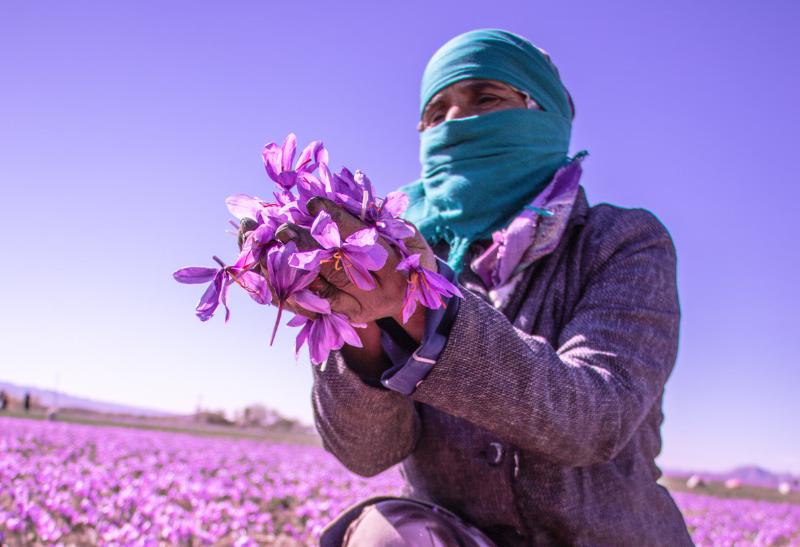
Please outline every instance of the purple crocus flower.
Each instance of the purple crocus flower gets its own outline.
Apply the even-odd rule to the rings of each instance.
[[[415,232],[406,222],[399,218],[406,210],[409,200],[407,195],[402,192],[393,192],[387,195],[385,199],[375,197],[372,183],[366,175],[358,169],[354,175],[344,167],[335,177],[338,183],[335,187],[336,193],[336,199],[346,210],[366,223],[375,226],[381,234],[387,237],[390,241],[403,247],[402,240],[413,236]]]
[[[408,206],[409,200],[408,196],[402,192],[391,192],[382,200],[376,200],[374,208],[370,213],[379,232],[398,245],[405,249],[402,240],[411,237],[415,234],[415,230],[399,217],[404,213]]]
[[[201,298],[196,309],[197,316],[203,321],[207,321],[214,313],[221,302],[226,310],[225,320],[227,322],[230,316],[230,311],[227,305],[227,294],[229,286],[236,281],[255,301],[261,304],[269,303],[269,291],[263,276],[236,266],[227,266],[215,255],[213,259],[220,265],[220,269],[201,267],[189,267],[180,269],[173,273],[174,280],[186,284],[195,284],[211,282]]]
[[[176,281],[187,284],[197,284],[212,281],[202,296],[196,308],[196,314],[203,321],[207,321],[214,313],[221,301],[226,310],[225,321],[229,319],[230,311],[227,305],[227,290],[230,283],[224,264],[215,256],[214,258],[222,267],[218,269],[199,267],[189,267],[177,270],[173,275]]]
[[[375,197],[372,184],[369,178],[360,170],[356,170],[355,174],[351,173],[347,168],[342,168],[340,172],[335,176],[336,183],[336,200],[346,208],[350,213],[366,222],[369,217],[369,212],[374,206]]]
[[[462,294],[458,288],[443,276],[420,266],[420,253],[411,255],[400,261],[396,269],[409,272],[409,281],[407,286],[402,311],[404,324],[415,311],[418,302],[429,309],[435,309],[445,305],[442,296],[457,296],[463,298]]]
[[[292,164],[296,152],[297,140],[294,133],[290,133],[284,141],[282,147],[274,143],[270,143],[265,146],[262,155],[267,172],[270,178],[287,191],[294,187],[297,181],[297,176],[301,173],[314,171],[320,163],[328,163],[328,154],[321,141],[313,141],[304,149],[293,169]]]
[[[378,232],[373,228],[364,228],[354,233],[342,242],[338,227],[326,211],[320,211],[310,230],[311,235],[323,248],[294,254],[289,263],[293,267],[316,272],[323,263],[332,262],[336,270],[344,270],[349,280],[362,290],[372,290],[376,285],[370,271],[381,270],[389,254],[378,242]]]
[[[296,197],[289,191],[273,193],[277,201],[275,211],[274,209],[261,214],[267,214],[277,221],[279,225],[286,222],[309,228],[313,222],[313,218],[308,212],[304,203],[301,203],[302,199]]]
[[[250,232],[242,243],[241,253],[240,257],[236,262],[234,266],[245,269],[250,269],[264,259],[268,250],[275,245],[279,243],[275,238],[275,234],[277,230],[285,221],[279,213],[279,208],[275,205],[271,204],[259,210],[256,216],[257,223],[257,227]]]
[[[266,260],[270,286],[274,292],[278,307],[277,315],[270,341],[272,346],[281,317],[284,305],[287,299],[295,293],[307,287],[318,276],[316,271],[306,271],[289,266],[290,259],[297,251],[296,243],[290,241],[285,245],[272,247],[267,253]]]
[[[297,188],[299,195],[299,200],[304,206],[312,197],[319,196],[324,197],[335,201],[338,187],[336,178],[331,172],[327,164],[321,162],[318,167],[319,176],[306,172],[297,176]]]
[[[246,218],[257,220],[262,210],[270,204],[263,199],[245,194],[234,194],[225,199],[225,203],[230,213],[239,220]]]
[[[298,314],[287,323],[291,327],[302,327],[296,339],[296,356],[304,344],[308,344],[311,361],[315,364],[324,364],[327,360],[330,351],[341,349],[345,343],[355,347],[362,347],[362,342],[353,327],[364,328],[366,324],[358,323],[351,323],[345,315],[332,311],[329,302],[308,290],[302,290],[295,294],[295,301],[303,307],[318,314],[315,318],[312,319]]]

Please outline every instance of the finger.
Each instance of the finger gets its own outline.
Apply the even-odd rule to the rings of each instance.
[[[418,249],[422,248],[427,247],[427,243],[422,235],[416,227],[410,223],[406,224],[413,229],[415,233],[411,236],[403,239],[403,243],[410,249]]]
[[[364,309],[360,301],[352,295],[343,291],[338,290],[328,299],[333,312],[341,313],[347,317],[352,321],[359,322],[363,321],[362,316]]]
[[[246,217],[241,219],[239,228],[237,236],[237,241],[240,251],[246,238],[249,233],[253,230],[258,227],[258,223],[253,219]]]
[[[308,229],[304,228],[293,223],[283,223],[276,231],[275,238],[285,244],[292,240],[296,243],[298,250],[303,251],[313,250],[321,247],[311,235]]]
[[[337,291],[336,287],[331,284],[325,278],[321,276],[317,276],[311,283],[307,288],[319,296],[328,299],[332,297],[335,293]]]
[[[311,284],[309,288],[314,292],[324,298],[329,299],[333,298],[335,293],[348,286],[350,282],[343,269],[336,270],[333,262],[327,262],[320,265],[320,271],[318,276]],[[311,235],[308,229],[302,227],[292,223],[285,223],[276,230],[276,238],[285,244],[293,240],[300,251],[307,251],[320,248],[319,244]]]
[[[327,280],[320,276],[315,279],[307,288],[320,297],[326,299],[330,303],[332,311],[343,313],[349,316],[360,309],[360,306],[355,298],[332,285]],[[311,318],[316,317],[317,313],[305,309],[299,304],[294,296],[290,296],[287,300],[285,308],[298,314]]]
[[[343,290],[351,285],[350,281],[342,267],[336,270],[334,263],[330,262],[320,264],[320,276],[329,284],[340,291]]]
[[[366,227],[362,221],[351,214],[341,206],[326,198],[316,196],[309,200],[307,204],[307,209],[312,216],[316,217],[320,211],[326,211],[337,225],[342,239],[345,239],[357,231]]]
[[[285,244],[290,241],[294,241],[299,251],[307,251],[317,249],[321,247],[307,229],[292,223],[285,223],[276,230],[276,239]],[[326,284],[318,288],[325,288],[329,285],[337,289],[342,289],[351,283],[342,269],[336,270],[332,262],[327,262],[320,265],[320,270],[318,279],[323,279]]]
[[[435,255],[422,234],[419,231],[413,224],[409,223],[407,224],[414,229],[414,235],[403,239],[403,242],[411,254],[420,254],[420,265],[429,270],[435,271],[437,270]]]
[[[285,303],[284,308],[291,312],[311,319],[315,318],[318,315],[314,312],[307,310],[298,304],[293,296],[290,296]]]

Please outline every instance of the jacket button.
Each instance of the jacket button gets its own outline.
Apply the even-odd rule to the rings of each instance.
[[[502,462],[504,451],[502,444],[495,442],[491,442],[487,450],[487,460],[490,465],[497,466]]]

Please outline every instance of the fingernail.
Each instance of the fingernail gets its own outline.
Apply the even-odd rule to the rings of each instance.
[[[258,224],[255,220],[247,217],[243,217],[240,222],[240,227],[245,231],[250,231],[256,228]]]
[[[278,227],[275,235],[277,239],[283,243],[287,243],[289,241],[298,237],[298,233],[287,223],[285,223]]]
[[[322,210],[327,210],[328,204],[326,199],[319,196],[315,196],[307,202],[307,208],[310,214],[315,216]]]

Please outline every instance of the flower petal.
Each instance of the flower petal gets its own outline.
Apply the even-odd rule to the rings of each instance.
[[[278,182],[280,173],[282,172],[281,158],[282,152],[281,148],[275,143],[270,143],[264,146],[262,153],[262,158],[268,175],[273,181]]]
[[[253,300],[260,304],[265,305],[271,303],[271,295],[265,278],[261,275],[252,271],[248,271],[240,274],[235,277],[236,282],[244,289]]]
[[[240,220],[246,218],[257,219],[260,212],[264,207],[263,202],[260,198],[255,197],[244,194],[236,194],[226,198],[225,203],[230,213],[236,218]]]
[[[303,170],[312,171],[321,163],[328,163],[328,154],[321,140],[315,140],[308,144],[301,153],[295,166],[295,170],[299,171]]]
[[[203,321],[207,321],[214,313],[220,302],[220,297],[223,286],[223,280],[224,276],[221,269],[216,274],[201,298],[196,308],[196,315]]]
[[[338,338],[329,323],[326,316],[321,316],[311,322],[310,330],[307,342],[312,363],[316,364],[320,364],[327,360],[329,354],[332,348],[337,345]]]
[[[342,261],[343,268],[350,282],[362,290],[368,291],[374,289],[377,285],[369,270],[360,263],[354,260],[349,261]]]
[[[323,210],[317,216],[312,225],[310,232],[312,236],[324,249],[332,249],[341,247],[341,239],[338,227],[327,212]]]
[[[289,133],[284,141],[281,152],[281,172],[292,171],[292,164],[296,150],[297,140],[295,133]]]
[[[293,293],[292,297],[296,304],[310,311],[322,314],[330,314],[331,312],[330,303],[325,299],[306,289]]]
[[[367,192],[367,197],[370,204],[374,199],[374,191],[373,186],[369,178],[360,170],[356,170],[354,177],[353,177],[355,181],[363,190]]]
[[[369,270],[376,271],[381,269],[385,264],[388,257],[388,251],[382,245],[378,244],[368,247],[361,247],[350,245],[346,243],[343,250],[350,261]]]
[[[337,188],[336,179],[332,174],[326,163],[319,164],[320,179],[324,185],[325,196],[332,200],[336,195]]]
[[[302,326],[302,328],[298,334],[295,341],[295,359],[299,358],[300,351],[303,345],[307,340],[311,325],[311,320],[299,315],[295,315],[286,325],[294,327],[298,326]]]
[[[284,190],[288,191],[296,185],[297,179],[297,174],[293,171],[286,171],[279,174],[276,181]]]
[[[298,314],[293,317],[287,322],[287,326],[295,327],[304,325],[311,320],[310,319]]]
[[[336,330],[343,341],[349,345],[356,347],[363,347],[362,341],[345,315],[335,312],[330,315],[329,319],[332,325]]]
[[[403,192],[396,191],[388,194],[385,199],[382,205],[382,209],[393,217],[400,217],[406,210],[409,203],[409,196]]]
[[[415,232],[413,228],[400,219],[388,218],[384,218],[376,222],[376,227],[381,234],[390,237],[391,239],[400,240],[415,236]]]
[[[447,296],[457,296],[463,299],[463,295],[456,285],[450,282],[447,278],[440,274],[429,270],[423,269],[427,281],[431,288],[440,294]]]
[[[359,212],[363,193],[363,191],[356,181],[352,173],[346,168],[342,168],[339,173],[334,175],[338,192],[348,196],[348,197],[359,204]]]
[[[399,262],[395,270],[404,271],[418,270],[421,256],[419,253],[415,253],[408,256]]]
[[[222,303],[225,310],[225,322],[228,322],[230,317],[230,310],[227,303],[227,296],[229,288],[231,284],[231,282],[228,278],[224,279],[220,297],[220,302]]]
[[[345,246],[368,247],[376,245],[378,236],[377,231],[373,228],[363,228],[350,235],[345,241]]]
[[[218,270],[214,268],[198,267],[186,267],[178,270],[173,273],[173,276],[176,281],[186,284],[197,284],[209,282],[213,279]]]
[[[413,284],[409,283],[406,289],[402,310],[402,315],[403,323],[405,324],[417,308],[417,291]]]
[[[329,259],[333,254],[334,251],[325,249],[318,249],[314,250],[294,253],[289,260],[289,264],[291,267],[309,271],[317,272],[319,269],[321,261]]]
[[[267,264],[267,271],[270,283],[279,301],[285,300],[289,295],[289,286],[292,281],[292,270],[286,266],[290,255],[287,249],[292,250],[288,244],[284,246],[275,246],[268,251],[266,260]]]

